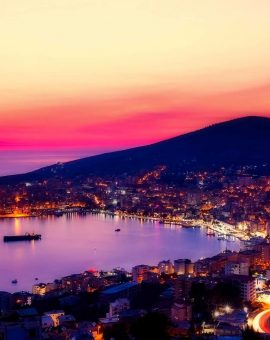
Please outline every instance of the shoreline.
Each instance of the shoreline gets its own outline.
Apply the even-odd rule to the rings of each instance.
[[[157,228],[161,230],[170,229],[176,231],[181,231],[181,225],[172,226],[159,224],[159,219],[156,217],[144,217],[136,215],[125,215],[113,214],[112,212],[98,211],[88,211],[85,218],[91,218],[92,215],[95,219],[107,220],[108,225],[112,224],[116,227],[123,224],[135,223],[142,226],[147,224],[152,230]],[[11,285],[6,286],[6,291],[11,292],[20,291],[22,290],[31,291],[32,285],[36,283],[30,280],[30,284],[29,286],[22,282],[20,277],[17,277],[17,274],[15,273],[13,278],[17,278],[19,281],[18,287],[11,287]],[[65,272],[60,274],[56,272],[51,279],[47,277],[44,282],[52,282],[56,278],[62,277],[70,275],[70,269]],[[95,267],[103,270],[108,271],[118,266],[122,266],[128,272],[130,272],[130,268],[123,265],[117,261],[114,266],[110,267],[105,266],[104,268],[95,266]],[[39,220],[47,220],[49,224],[54,222],[58,220],[58,217],[52,216],[48,218],[44,217]],[[71,272],[80,273],[84,272],[87,267],[83,267],[79,266],[75,271],[71,270]],[[195,233],[200,235],[205,238],[206,230],[195,231]],[[224,251],[225,247],[225,243],[221,241],[221,247]],[[217,250],[209,256],[213,256],[221,251]],[[66,217],[59,223],[65,224]],[[80,215],[75,212],[74,215],[80,218]],[[199,256],[195,256],[193,260],[198,260]],[[30,223],[30,218],[28,224],[35,223],[33,219]],[[233,242],[232,245],[227,247],[234,249]],[[163,259],[162,257],[158,257],[157,261]],[[187,234],[194,234],[191,230]],[[38,272],[36,276],[42,278]],[[203,254],[201,255],[207,257],[209,255]],[[10,221],[5,223],[15,223]],[[40,219],[37,219],[36,223],[40,223],[37,221]],[[112,231],[114,235],[114,227]],[[135,266],[138,262],[134,262]],[[187,256],[187,253],[182,256]],[[84,218],[83,214],[81,218]],[[214,242],[218,242],[216,239]],[[155,263],[151,264],[155,266]],[[34,217],[39,217],[38,215]],[[59,216],[59,221],[61,220]],[[239,247],[237,246],[237,247],[239,251]],[[22,287],[20,287],[22,283]],[[96,217],[93,216],[96,215]],[[220,248],[220,246],[217,247]]]
[[[108,211],[102,210],[79,208],[73,208],[71,211],[58,209],[57,210],[45,211],[38,214],[14,214],[0,215],[0,219],[33,218],[38,218],[52,216],[59,218],[67,214],[81,213],[82,214],[90,214],[94,215],[97,214],[108,215],[114,217],[118,217],[122,219],[128,218],[129,219],[136,219],[142,221],[147,221],[158,222],[162,225],[170,225],[175,226],[181,228],[204,228],[211,231],[215,232],[211,237],[216,237],[217,236],[221,238],[220,240],[228,241],[233,241],[233,239],[227,239],[232,237],[237,239],[241,241],[249,241],[252,237],[256,237],[259,235],[248,235],[244,231],[236,230],[234,225],[231,225],[225,222],[217,220],[211,222],[207,222],[203,220],[187,220],[183,219],[175,221],[176,220],[163,219],[163,220],[159,217],[146,216],[126,214],[126,213]],[[216,233],[219,235],[214,235]]]

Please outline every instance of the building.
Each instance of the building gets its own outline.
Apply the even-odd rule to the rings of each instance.
[[[38,295],[43,296],[46,294],[46,284],[42,283],[38,283],[40,284],[36,284],[32,286],[32,292],[34,295]]]
[[[143,279],[144,274],[150,271],[151,267],[147,265],[145,265],[141,264],[143,265],[138,265],[132,268],[132,278],[134,282],[140,283],[144,280]]]
[[[150,282],[155,283],[159,282],[159,277],[158,273],[157,273],[153,271],[147,271],[149,272],[145,272],[143,275],[143,281],[147,281]]]
[[[104,279],[101,277],[99,277],[92,273],[88,273],[87,277],[86,275],[83,281],[83,290],[87,291],[88,292],[92,292],[103,287],[104,287],[105,283],[104,284]]]
[[[235,254],[228,250],[225,251],[220,253],[210,258],[210,273],[224,272],[223,271],[227,262],[234,259]],[[243,262],[245,262],[244,260]]]
[[[54,327],[58,327],[59,325],[59,318],[60,316],[64,316],[65,314],[66,313],[62,310],[54,310],[52,311],[47,312],[43,315],[45,316],[49,316],[53,321]]]
[[[190,261],[192,260],[186,259],[179,259],[174,261],[174,272],[178,275],[193,275],[194,271],[194,264]]]
[[[170,260],[166,260],[168,261],[163,261],[159,262],[158,267],[159,274],[172,274],[174,271],[173,265]]]
[[[128,282],[126,283],[122,283],[106,289],[102,291],[101,295],[101,299],[105,302],[112,302],[120,298],[125,298],[132,299],[138,291],[139,287],[138,283],[134,282]]]
[[[229,261],[225,264],[225,266],[224,271],[225,275],[249,275],[249,265],[247,262]]]
[[[4,291],[0,291],[0,315],[2,315],[7,312],[11,309],[11,305],[12,301],[11,299],[12,295],[9,293]]]
[[[241,251],[237,254],[237,260],[241,262],[248,262],[250,266],[254,266],[256,262],[256,260],[261,258],[261,252],[258,250],[253,249],[249,250],[245,250]]]
[[[205,259],[196,261],[194,264],[194,272],[196,276],[200,276],[205,277],[209,275],[210,267],[210,259],[208,258]]]
[[[130,301],[126,298],[120,298],[122,299],[117,299],[117,300],[111,303],[110,302],[109,309],[109,313],[108,317],[118,316],[121,312],[128,310],[130,307]]]
[[[43,315],[42,317],[41,315],[41,325],[42,329],[46,329],[54,327],[54,322],[51,316],[47,315]]]
[[[82,290],[83,282],[85,277],[83,275],[79,274],[72,274],[74,275],[67,276],[62,278],[62,287],[65,291],[70,292],[81,292]]]
[[[266,282],[267,284],[267,279],[261,275],[260,275],[256,277],[255,282],[255,287],[256,291],[259,290],[263,290],[267,287]]]
[[[178,322],[187,320],[187,321],[191,320],[192,314],[192,309],[191,304],[186,303],[182,302],[184,303],[174,303],[171,309],[171,320],[174,322]]]
[[[267,269],[266,272],[266,276],[267,280],[270,280],[270,269]]]
[[[254,277],[244,276],[237,275],[237,277],[239,277],[238,281],[240,285],[241,297],[244,301],[252,302],[255,301],[256,297],[256,283]]]
[[[46,293],[48,293],[56,290],[60,288],[61,287],[60,283],[56,280],[56,281],[49,283],[46,284]]]
[[[186,277],[179,277],[175,280],[174,281],[174,286],[173,284],[174,290],[174,300],[177,301],[189,298],[190,291],[192,286],[192,278]]]
[[[75,328],[76,322],[76,321],[73,315],[62,315],[58,317],[59,326],[61,326],[67,328]]]
[[[270,243],[263,243],[261,246],[261,257],[263,262],[265,263],[270,261]]]
[[[32,294],[28,292],[23,291],[21,292],[17,292],[13,294],[12,295],[12,303],[13,305],[22,307],[26,306],[30,306],[32,303],[33,296]]]

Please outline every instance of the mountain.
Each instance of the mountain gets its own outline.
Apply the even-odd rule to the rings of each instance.
[[[154,168],[159,165],[165,165],[170,168],[181,170],[198,169],[206,170],[223,166],[264,165],[268,169],[270,175],[270,118],[253,116],[249,116],[213,125],[199,130],[146,146],[98,155],[60,164],[49,166],[26,174],[0,177],[0,184],[9,184],[40,179],[46,179],[55,176],[60,176],[66,178],[85,177],[83,176],[97,175],[107,177],[111,176],[132,175],[140,173]]]

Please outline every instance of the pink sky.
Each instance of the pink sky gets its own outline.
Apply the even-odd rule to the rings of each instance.
[[[235,117],[250,115],[270,116],[270,32],[269,19],[270,5],[269,1],[238,0],[217,1],[167,0],[114,0],[54,0],[49,4],[44,0],[10,0],[4,4],[0,14],[1,47],[0,82],[0,174],[14,173],[33,169],[59,160],[63,160],[150,143]]]

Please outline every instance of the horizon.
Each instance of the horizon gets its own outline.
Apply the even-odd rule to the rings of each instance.
[[[20,158],[17,154],[16,160],[14,155],[11,150],[6,153],[2,151],[2,155],[3,159],[7,161],[6,167],[2,165],[0,172],[0,177],[23,174],[29,172],[34,171],[47,166],[51,166],[58,163],[63,163],[89,157],[101,155],[113,152],[122,151],[129,149],[146,146],[164,141],[185,135],[191,133],[205,129],[209,127],[237,120],[252,118],[270,119],[270,117],[257,115],[245,115],[247,116],[242,116],[223,121],[215,122],[211,124],[204,126],[198,127],[197,129],[172,136],[165,139],[153,141],[152,143],[137,145],[130,147],[113,150],[106,151],[106,150],[98,152],[93,154],[89,154],[87,150],[81,151],[79,153],[74,150],[66,150],[66,152],[62,150],[48,150],[36,151],[36,150],[24,152],[21,151]],[[16,165],[20,163],[22,167],[22,172],[6,173],[5,172],[10,166],[14,162],[14,158]],[[37,155],[38,159],[33,156]],[[55,160],[51,162],[49,160]]]
[[[10,0],[4,4],[0,17],[0,30],[4,32],[0,70],[0,112],[1,126],[0,149],[1,175],[21,173],[51,164],[56,160],[62,161],[149,144],[220,122],[247,115],[257,115],[270,117],[270,49],[267,44],[270,38],[269,16],[270,4],[267,0],[259,4],[252,0],[218,2],[209,0],[200,3],[192,1],[131,1],[117,0],[112,3],[107,0],[64,0],[54,0],[49,3],[43,0]]]

